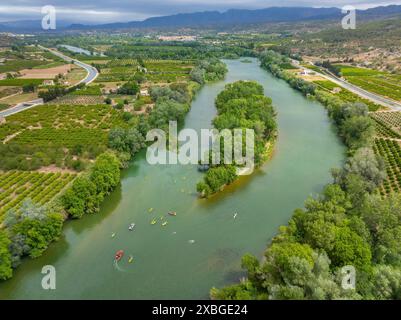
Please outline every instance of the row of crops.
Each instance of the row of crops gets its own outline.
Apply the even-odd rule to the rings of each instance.
[[[103,97],[99,95],[81,95],[67,94],[69,95],[62,96],[51,102],[52,104],[63,105],[79,105],[83,106],[96,105],[102,104],[104,101]]]
[[[366,90],[395,100],[401,100],[401,85],[400,83],[401,79],[399,75],[394,75],[387,73],[369,69],[353,67],[349,66],[340,66],[342,75],[351,83],[360,87]]]
[[[107,132],[99,129],[90,129],[86,128],[72,129],[67,130],[63,129],[44,128],[37,130],[26,130],[12,139],[10,143],[20,145],[34,145],[40,147],[61,147],[72,148],[76,146],[98,146],[107,144]]]
[[[151,60],[145,60],[144,64],[147,70],[146,75],[147,80],[154,82],[166,82],[183,81],[187,79],[189,74],[193,67],[193,62],[186,60],[157,60],[153,59]],[[100,74],[96,80],[96,82],[107,82],[128,81],[137,73],[139,64],[135,59],[114,59],[103,65],[101,68]]]
[[[374,148],[375,153],[380,155],[386,162],[387,180],[384,182],[380,192],[383,196],[389,194],[393,192],[401,192],[401,150],[400,143],[397,141],[379,138],[375,139]]]
[[[81,105],[69,105],[42,105],[8,117],[6,123],[0,126],[0,140],[4,140],[7,137],[18,132],[23,131],[22,136],[27,136],[28,132],[39,137],[40,131],[52,129],[68,130],[93,129],[107,130],[113,127],[126,125],[120,112],[107,105],[93,105],[89,106]],[[65,134],[68,140],[68,133],[61,132],[58,134],[53,130],[52,133],[58,136]],[[95,136],[99,132],[94,132]]]
[[[19,207],[25,199],[30,198],[34,202],[43,205],[54,199],[76,176],[75,174],[67,173],[46,173],[23,171],[11,171],[4,173],[0,173],[0,217],[5,214],[8,210]]]
[[[381,108],[381,106],[374,103],[369,100],[362,98],[355,94],[343,88],[339,88],[339,86],[332,82],[328,80],[321,80],[317,81],[313,81],[319,88],[329,92],[336,95],[337,96],[342,100],[347,102],[354,103],[356,102],[363,103],[369,108],[369,111],[376,111]],[[339,91],[335,92],[335,90],[337,87]]]
[[[384,138],[401,139],[401,134],[400,134],[392,129],[383,121],[382,120],[375,117],[375,114],[372,114],[371,116],[375,122],[376,131],[376,135],[379,137]]]
[[[401,112],[380,112],[372,114],[372,115],[376,120],[381,122],[382,123],[383,123],[395,131],[400,132],[401,134]]]

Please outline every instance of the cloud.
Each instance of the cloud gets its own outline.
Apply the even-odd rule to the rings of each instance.
[[[12,4],[0,5],[0,21],[5,21],[27,19],[39,19],[42,17],[40,12],[42,6],[49,5],[53,5],[57,10],[58,19],[84,23],[97,23],[140,20],[155,16],[210,10],[215,10],[222,11],[233,8],[250,9],[264,8],[274,6],[290,6],[341,7],[345,5],[353,5],[359,8],[368,8],[380,5],[397,4],[401,4],[401,0],[397,1],[359,0],[290,0],[286,1],[270,0],[120,0],[116,1],[104,0],[86,0],[83,4],[83,0],[13,0]]]

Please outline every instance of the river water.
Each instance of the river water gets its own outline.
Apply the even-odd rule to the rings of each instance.
[[[278,113],[279,135],[273,158],[250,177],[242,178],[216,197],[206,200],[197,198],[195,186],[202,176],[194,166],[171,165],[165,166],[148,165],[144,153],[137,156],[130,168],[122,173],[121,186],[107,198],[98,214],[86,216],[81,220],[67,222],[62,238],[50,247],[41,258],[33,260],[27,259],[15,272],[13,279],[0,284],[0,299],[207,299],[212,286],[220,287],[235,282],[244,275],[240,267],[240,257],[247,252],[261,257],[269,241],[277,232],[279,226],[287,223],[294,209],[302,206],[307,196],[318,193],[331,180],[329,172],[330,168],[341,165],[344,158],[344,149],[339,141],[322,105],[305,98],[282,81],[275,78],[260,68],[256,59],[249,63],[243,63],[238,60],[225,61],[230,69],[225,81],[206,85],[198,94],[185,121],[185,127],[198,130],[211,127],[211,121],[215,115],[214,100],[225,84],[238,80],[257,80],[264,86],[266,95],[270,96]],[[41,268],[46,265],[54,265],[57,273],[56,290],[46,291],[41,288]],[[121,248],[127,255],[116,266],[113,262],[114,254]],[[128,232],[128,226],[132,222],[136,223],[136,231]],[[169,217],[165,214],[170,210],[178,212],[176,217]],[[170,223],[165,227],[161,226],[160,216]],[[155,217],[160,221],[155,226],[149,223]],[[127,260],[129,254],[135,259],[130,265]],[[238,212],[237,219],[233,218],[234,212]]]

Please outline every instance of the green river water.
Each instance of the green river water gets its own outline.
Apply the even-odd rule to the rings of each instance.
[[[240,268],[240,257],[247,252],[261,257],[269,241],[277,232],[279,226],[287,223],[295,208],[301,207],[307,196],[318,193],[330,179],[329,168],[341,165],[344,158],[344,150],[322,106],[305,98],[282,81],[275,78],[260,68],[257,60],[252,59],[252,63],[242,63],[238,60],[226,60],[229,70],[226,80],[207,85],[199,92],[185,121],[185,127],[198,130],[211,127],[211,121],[215,115],[214,99],[227,83],[239,80],[257,80],[264,86],[266,95],[270,96],[278,113],[279,136],[272,159],[250,177],[243,178],[212,199],[204,200],[197,198],[195,184],[202,176],[194,166],[170,165],[151,166],[147,163],[144,153],[138,155],[132,165],[122,173],[121,186],[105,200],[99,214],[86,216],[81,220],[67,222],[61,239],[50,247],[41,258],[33,260],[26,259],[9,281],[0,283],[0,299],[207,299],[211,286],[219,287],[236,282],[245,275]],[[57,290],[44,291],[41,286],[42,275],[41,270],[44,265],[54,265],[57,272]],[[170,223],[165,227],[149,224],[153,218],[164,216]],[[127,254],[118,265],[113,264],[114,253],[121,248]],[[132,222],[136,223],[136,231],[128,232],[128,226]],[[167,217],[166,213],[171,210],[178,212],[176,217]],[[135,261],[130,265],[126,257],[131,253]],[[233,218],[235,211],[239,216]],[[152,207],[154,212],[147,212]]]

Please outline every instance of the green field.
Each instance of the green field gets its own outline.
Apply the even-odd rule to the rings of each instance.
[[[314,83],[318,85],[320,89],[330,92],[341,99],[346,102],[355,103],[355,102],[364,103],[369,109],[369,111],[376,111],[383,107],[374,103],[366,99],[362,98],[355,94],[345,89],[340,87],[334,83],[328,80],[324,80],[322,81],[314,81]],[[337,88],[337,92],[333,91]]]
[[[193,67],[193,62],[186,60],[158,60],[153,59],[149,60],[145,60],[144,64],[147,71],[143,74],[148,81],[157,83],[160,82],[173,82],[189,80],[189,74]],[[100,70],[100,74],[96,81],[97,82],[108,82],[127,81],[133,78],[137,74],[139,65],[136,59],[114,59],[105,64],[101,65]]]
[[[64,144],[70,146],[78,144],[84,144],[99,143],[104,144],[107,134],[107,130],[115,126],[125,126],[126,124],[122,118],[121,113],[115,110],[111,106],[105,105],[96,105],[92,106],[76,105],[42,105],[11,116],[7,118],[7,123],[0,126],[0,141],[13,134],[20,133],[14,138],[7,143],[62,146]]]
[[[389,98],[394,100],[401,101],[401,76],[369,69],[352,67],[348,66],[340,66],[342,75],[351,83],[360,87],[366,90]]]
[[[46,173],[23,171],[9,171],[5,173],[0,173],[0,217],[11,208],[17,209],[27,197],[28,198],[35,202],[43,205],[49,202],[53,199],[75,178],[76,174],[64,173]]]
[[[8,79],[0,80],[0,86],[22,86],[28,84],[40,85],[42,84],[44,80],[42,79],[21,79],[15,78],[17,79]]]

